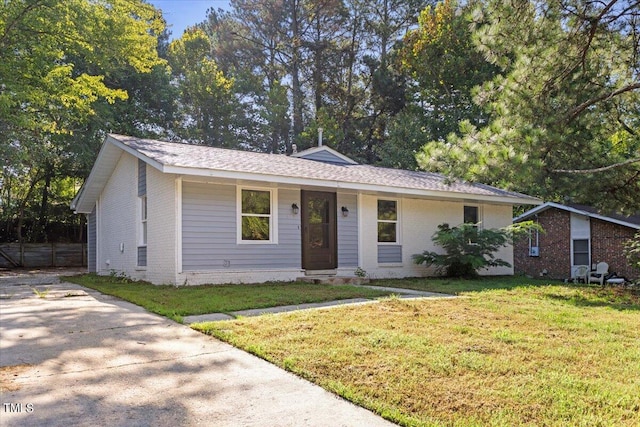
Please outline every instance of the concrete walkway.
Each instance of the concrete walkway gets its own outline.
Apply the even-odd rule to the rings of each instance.
[[[249,354],[162,317],[147,312],[142,308],[76,285],[32,278],[11,280],[4,277],[0,281],[0,426],[357,426],[389,426],[393,425],[370,412],[345,401],[314,385]],[[38,289],[42,298],[33,291],[33,286]]]
[[[326,308],[348,304],[374,303],[379,301],[376,299],[356,298],[354,299],[349,299],[316,303],[282,306],[238,311],[227,314],[223,313],[214,313],[201,315],[187,316],[183,317],[183,323],[188,324],[213,321],[230,320],[240,316],[256,316],[269,313],[280,313],[306,309]],[[452,298],[456,296],[445,294],[398,288],[363,285],[350,285],[390,292],[402,299],[419,298]]]

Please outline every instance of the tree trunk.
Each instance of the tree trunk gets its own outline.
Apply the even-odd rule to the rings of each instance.
[[[346,98],[346,108],[342,125],[343,135],[342,147],[341,148],[343,152],[348,152],[347,147],[350,141],[351,127],[352,127],[353,111],[355,107],[355,101],[353,92],[354,69],[356,62],[356,55],[357,57],[356,47],[357,41],[360,35],[358,29],[359,31],[360,22],[358,17],[354,17],[351,38],[349,47]]]
[[[292,9],[291,14],[292,53],[291,58],[292,97],[293,105],[293,137],[295,142],[303,130],[303,97],[300,79],[300,67],[301,57],[300,46],[301,38],[298,11],[298,0],[291,0]]]
[[[24,224],[25,211],[27,202],[31,196],[36,184],[42,179],[36,174],[32,180],[30,184],[29,188],[24,198],[20,203],[18,210],[18,218],[16,227],[16,231],[17,239],[20,244],[24,243],[24,239],[22,233],[22,231]]]
[[[49,200],[49,193],[53,172],[53,168],[51,164],[47,163],[45,166],[45,170],[44,185],[42,191],[41,201],[39,214],[37,231],[36,235],[38,240],[44,243],[48,243],[48,238],[46,230],[48,224]]]

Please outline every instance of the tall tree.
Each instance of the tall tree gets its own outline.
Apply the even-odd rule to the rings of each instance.
[[[285,18],[288,13],[287,4],[282,0],[266,2],[261,0],[231,0],[232,12],[217,25],[206,25],[217,34],[213,42],[216,57],[223,69],[229,64],[233,64],[228,71],[236,80],[236,87],[245,107],[244,111],[252,131],[252,138],[248,145],[257,150],[277,153],[290,151],[289,131],[291,127],[290,101],[284,81],[287,80],[287,65],[290,59],[288,29]]]
[[[379,152],[383,165],[413,169],[417,167],[415,155],[426,141],[435,140],[444,141],[449,134],[458,130],[458,123],[465,119],[477,126],[486,123],[489,117],[486,111],[473,102],[473,89],[494,77],[499,71],[498,67],[488,62],[473,43],[470,28],[471,20],[470,13],[477,2],[468,2],[461,6],[454,0],[445,0],[433,6],[428,6],[419,13],[418,26],[407,33],[399,50],[398,65],[411,81],[408,90],[411,104],[396,118],[392,120],[388,137]]]
[[[290,36],[290,55],[288,68],[291,81],[292,117],[293,121],[292,126],[293,135],[295,140],[302,133],[304,125],[304,96],[302,88],[301,76],[302,56],[302,41],[304,29],[304,24],[303,5],[305,0],[285,0],[285,5],[289,8],[288,20]]]
[[[303,44],[305,56],[303,71],[306,104],[310,106],[304,132],[299,140],[303,148],[315,145],[318,137],[318,129],[323,128],[325,132],[323,139],[349,156],[360,152],[359,121],[362,106],[367,93],[362,76],[362,55],[364,47],[363,38],[362,10],[352,8],[354,3],[346,3],[341,0],[313,0],[307,2],[306,11],[309,23]]]
[[[354,3],[357,7],[361,7],[366,37],[366,50],[363,54],[362,60],[367,70],[366,81],[369,95],[363,110],[368,112],[367,116],[362,118],[364,145],[364,160],[369,163],[379,162],[379,155],[380,147],[388,136],[388,122],[405,107],[406,95],[406,82],[405,75],[394,66],[395,58],[397,54],[396,47],[410,28],[416,25],[419,12],[432,2],[428,0],[373,0]]]
[[[487,125],[475,126],[464,120],[460,125],[461,137],[453,134],[446,141],[427,144],[419,159],[421,165],[467,179],[494,183],[550,199],[567,198],[612,209],[640,210],[640,91],[640,2],[616,0],[597,2],[584,0],[515,2],[492,0],[474,11],[474,34],[477,45],[490,62],[500,67],[502,73],[481,87],[475,99],[493,117]]]
[[[109,79],[117,69],[127,66],[136,73],[147,73],[163,63],[156,52],[157,36],[163,29],[164,23],[159,13],[151,6],[139,0],[107,0],[99,2],[84,0],[6,0],[0,6],[0,156],[3,160],[1,184],[4,190],[1,209],[4,223],[17,223],[17,233],[7,230],[6,237],[23,240],[22,227],[27,221],[27,213],[34,217],[40,231],[32,238],[43,238],[42,231],[48,221],[48,207],[53,199],[52,188],[59,186],[74,159],[69,150],[69,145],[73,135],[79,131],[96,112],[96,106],[102,102],[112,104],[129,96],[125,89],[111,84]]]
[[[248,106],[244,112],[255,140],[247,145],[251,148],[276,152],[289,151],[291,142],[295,141],[301,149],[315,143],[318,127],[324,127],[326,140],[336,144],[340,150],[366,162],[377,161],[377,148],[387,136],[386,123],[405,106],[405,79],[401,72],[392,66],[395,45],[400,42],[406,30],[416,23],[417,12],[430,0],[380,0],[372,3],[359,0],[231,0],[231,13],[212,12],[204,24],[205,30],[212,36],[213,54],[221,68],[236,81],[236,95]],[[273,114],[265,109],[274,107],[281,113]],[[285,137],[288,120],[291,138]]]
[[[232,116],[236,106],[233,95],[233,80],[226,77],[217,64],[210,56],[211,47],[209,38],[202,29],[194,28],[185,32],[181,38],[174,41],[170,44],[168,52],[169,62],[176,77],[181,96],[180,104],[183,112],[180,137],[192,143],[200,143],[212,146],[229,146],[233,140],[234,129]]]
[[[327,94],[332,91],[328,87],[334,84],[331,77],[336,76],[338,68],[341,64],[341,46],[348,32],[345,28],[348,17],[348,11],[341,0],[317,0],[309,2],[307,15],[310,25],[307,37],[303,42],[308,54],[310,88],[313,95],[313,103],[315,116],[323,107],[327,101]]]
[[[148,72],[161,61],[156,53],[157,35],[163,28],[163,22],[154,8],[140,0],[108,0],[97,2],[83,0],[7,0],[0,7],[0,75],[2,79],[2,92],[0,96],[0,114],[5,125],[16,129],[55,134],[72,132],[74,125],[93,113],[92,106],[97,99],[112,101],[126,98],[128,93],[118,88],[108,87],[105,83],[105,75],[122,64],[129,64],[138,72]],[[86,63],[92,65],[91,69],[79,70],[71,60],[82,57]]]
[[[204,25],[207,31],[216,35],[212,37],[214,56],[220,60],[220,66],[237,78],[240,97],[252,104],[252,109],[246,109],[245,114],[258,113],[253,116],[256,139],[268,139],[272,143],[263,146],[256,141],[250,144],[255,148],[275,152],[289,152],[292,140],[304,144],[300,139],[303,131],[329,97],[330,88],[340,55],[341,25],[347,15],[342,0],[232,0],[232,11],[227,15],[221,16],[219,12],[210,12],[208,21]],[[273,107],[277,111],[266,111]]]

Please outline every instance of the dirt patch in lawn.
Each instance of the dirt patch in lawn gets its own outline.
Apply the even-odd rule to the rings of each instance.
[[[32,367],[28,364],[21,364],[17,365],[0,367],[0,391],[4,392],[9,391],[16,391],[20,389],[19,385],[14,382],[20,375]]]

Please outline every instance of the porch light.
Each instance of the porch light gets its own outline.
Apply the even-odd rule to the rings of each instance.
[[[342,216],[344,217],[348,217],[349,211],[347,207],[343,206],[342,206],[341,210],[342,212]]]
[[[294,202],[291,206],[292,212],[294,215],[297,215],[299,211],[299,208],[297,204],[295,203]]]

